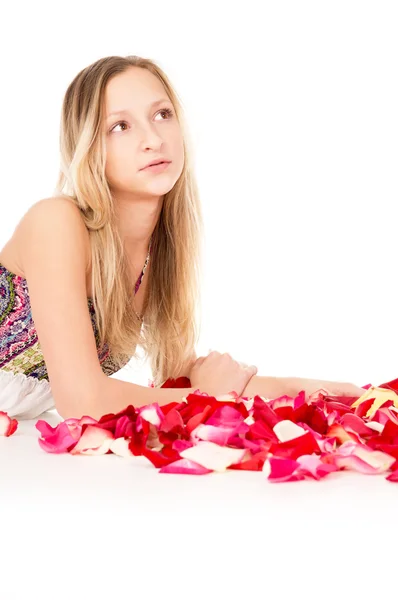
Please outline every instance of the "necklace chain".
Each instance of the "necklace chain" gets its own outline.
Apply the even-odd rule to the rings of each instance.
[[[135,285],[133,297],[133,306],[134,304],[134,298],[137,293],[140,286],[146,270],[150,257],[151,248],[152,242],[152,237],[151,235],[148,252],[143,269]],[[134,311],[138,319],[142,322],[143,322],[143,315],[139,315],[135,309],[134,307]]]

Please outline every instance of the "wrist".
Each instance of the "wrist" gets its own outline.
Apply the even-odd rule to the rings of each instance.
[[[264,397],[268,399],[273,399],[285,395],[289,395],[294,386],[291,378],[285,378],[254,375],[249,381],[241,395],[247,397],[251,398],[257,395]]]

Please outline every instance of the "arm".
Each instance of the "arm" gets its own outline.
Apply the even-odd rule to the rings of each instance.
[[[295,398],[302,390],[308,396],[321,389],[325,389],[333,395],[342,396],[360,397],[366,390],[351,383],[344,383],[332,381],[294,377],[282,377],[260,376],[256,375],[251,378],[241,394],[241,396],[251,398],[258,395],[268,399],[273,399],[284,395]],[[196,359],[192,363],[188,363],[187,371],[183,373],[186,377],[190,378],[190,371]],[[192,392],[192,387],[187,393]]]
[[[308,396],[321,389],[326,389],[331,395],[341,396],[360,397],[366,390],[351,383],[339,382],[324,380],[312,379],[293,377],[284,377],[286,378],[276,377],[253,376],[242,393],[242,396],[252,397],[255,395],[259,395],[268,399],[273,399],[285,395],[295,398],[302,390]]]
[[[107,413],[120,411],[130,404],[138,406],[156,402],[162,404],[179,400],[194,389],[155,389],[107,377],[102,370],[99,360],[87,302],[86,271],[89,259],[89,243],[88,232],[78,208],[65,198],[50,198],[38,202],[30,208],[19,224],[18,247],[22,266],[28,285],[32,314],[46,365],[56,409],[63,418],[87,415],[97,418]]]

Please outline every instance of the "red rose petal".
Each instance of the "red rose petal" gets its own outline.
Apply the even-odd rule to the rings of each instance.
[[[178,410],[174,406],[166,415],[159,427],[159,431],[167,433],[171,431],[182,432],[184,429],[184,422]]]
[[[398,470],[393,471],[391,474],[386,477],[386,481],[387,480],[391,482],[398,482]]]
[[[353,433],[359,435],[357,436],[366,437],[374,435],[374,430],[367,426],[365,422],[357,415],[346,413],[342,418],[340,422],[342,427],[349,433]]]
[[[260,420],[264,422],[264,424],[272,430],[275,424],[279,422],[282,418],[278,416],[274,410],[259,396],[255,396],[252,411],[252,415],[256,423]]]
[[[157,468],[163,467],[170,464],[174,462],[180,458],[180,453],[176,450],[171,447],[166,446],[160,451],[154,451],[147,448],[142,448],[142,455],[144,456]]]
[[[269,457],[264,463],[262,471],[267,475],[270,482],[281,482],[296,481],[304,479],[304,475],[299,473],[298,472],[299,464],[297,461],[289,459],[274,457]]]
[[[373,404],[375,399],[375,397],[371,397],[373,398],[369,398],[360,404],[355,408],[354,413],[355,414],[361,418],[363,418],[367,413]]]
[[[296,460],[299,456],[308,454],[319,453],[320,451],[319,447],[314,437],[310,432],[307,432],[299,437],[282,443],[272,444],[270,448],[270,453],[277,457],[293,460]]]
[[[0,436],[10,437],[17,429],[18,427],[18,421],[9,417],[7,413],[3,411],[0,411]]]
[[[261,450],[255,454],[250,458],[239,463],[234,464],[229,466],[228,469],[237,470],[261,471],[263,467],[265,461],[269,451]]]

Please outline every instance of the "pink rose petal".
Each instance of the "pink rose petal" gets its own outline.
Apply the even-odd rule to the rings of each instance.
[[[191,460],[199,464],[208,469],[221,472],[226,470],[231,465],[242,461],[247,454],[247,449],[236,449],[219,446],[213,442],[201,441],[195,445],[187,449],[180,452],[180,456]]]
[[[188,440],[176,439],[172,444],[172,449],[178,451],[176,452],[180,453],[188,448],[194,447],[194,443]]]
[[[221,446],[226,446],[232,437],[239,433],[245,432],[249,430],[249,426],[242,421],[238,421],[235,425],[231,426],[228,424],[215,426],[207,424],[199,424],[191,433],[191,438],[195,443],[200,440],[209,441],[213,442]]]
[[[187,474],[201,475],[211,473],[212,471],[193,461],[185,458],[183,458],[167,465],[163,467],[159,470],[159,473]]]
[[[40,447],[48,453],[62,453],[66,452],[77,443],[76,432],[72,435],[67,423],[64,421],[60,423],[53,429],[48,423],[43,420],[38,420],[35,426],[41,432],[41,436],[38,440]]]
[[[157,402],[156,402],[149,405],[137,408],[138,415],[137,420],[137,432],[141,431],[142,427],[141,423],[141,419],[145,420],[158,428],[165,417],[165,416]]]
[[[395,458],[381,451],[370,449],[363,445],[348,441],[341,445],[334,457],[334,463],[341,468],[342,467],[368,474],[375,474],[382,473],[388,470],[395,461]]]
[[[343,415],[340,422],[341,425],[347,432],[354,433],[362,437],[366,437],[370,436],[374,434],[373,430],[359,417],[357,415],[348,413]]]
[[[306,475],[318,480],[324,477],[331,472],[339,470],[336,465],[323,463],[321,459],[314,454],[310,455],[303,455],[294,460],[272,456],[265,461],[263,467],[263,473],[267,475],[270,482],[282,482],[299,481],[305,479]]]
[[[114,437],[111,432],[94,425],[88,425],[77,444],[70,451],[71,454],[98,455],[102,455],[108,453]]]
[[[325,476],[329,473],[334,471],[338,471],[338,466],[331,464],[327,464],[322,461],[319,456],[314,454],[310,455],[303,455],[297,458],[297,462],[299,463],[300,467],[300,472],[311,475],[315,479],[319,480],[321,478]]]

